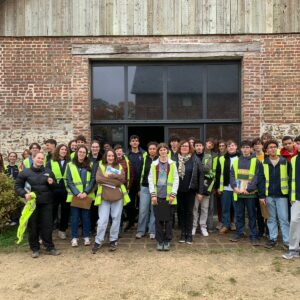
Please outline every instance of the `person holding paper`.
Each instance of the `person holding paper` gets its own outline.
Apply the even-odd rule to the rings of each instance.
[[[19,174],[16,180],[16,191],[18,195],[29,201],[34,194],[36,197],[36,207],[29,219],[27,227],[28,229],[28,237],[30,249],[32,250],[32,257],[35,258],[39,257],[40,249],[39,236],[41,238],[46,249],[46,253],[52,255],[58,255],[61,253],[55,247],[52,238],[53,216],[52,218],[53,204],[52,188],[54,185],[54,174],[49,170],[44,168],[43,164],[44,162],[44,155],[39,152],[32,155],[33,164],[31,167],[24,170]]]
[[[83,202],[88,202],[94,198],[94,194],[93,190],[95,182],[95,175],[92,171],[91,165],[88,156],[88,149],[83,145],[79,145],[75,153],[74,158],[67,166],[67,185],[69,189],[68,193],[67,202],[71,202],[71,230],[72,238],[71,243],[72,247],[78,247],[78,229],[80,214],[82,219],[83,233],[84,245],[86,246],[90,245],[90,241],[89,237],[90,233],[90,209],[86,208],[79,207],[79,204],[73,204],[79,200]]]
[[[267,207],[268,213],[268,219],[267,224],[269,231],[269,239],[264,247],[270,249],[276,246],[278,235],[278,225],[280,225],[284,246],[288,249],[289,237],[288,203],[287,200],[289,190],[288,183],[289,164],[286,158],[278,156],[278,144],[276,140],[270,140],[265,143],[265,148],[268,156],[264,160],[260,167],[258,183],[259,202],[263,207]]]
[[[95,237],[95,243],[92,249],[92,253],[95,254],[103,244],[106,230],[110,216],[112,221],[109,237],[110,245],[109,250],[114,252],[117,248],[117,245],[121,218],[123,207],[131,201],[128,195],[127,190],[124,184],[126,183],[125,174],[121,165],[117,161],[117,156],[114,150],[110,149],[105,152],[102,160],[99,164],[96,176],[96,180],[98,187],[94,204],[99,206],[98,210],[99,216],[96,239]]]

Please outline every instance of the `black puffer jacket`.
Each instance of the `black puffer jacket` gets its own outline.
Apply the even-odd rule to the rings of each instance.
[[[30,184],[31,188],[31,192],[35,192],[37,199],[37,204],[42,204],[51,203],[53,200],[52,189],[54,188],[55,184],[53,186],[48,184],[48,177],[55,178],[53,173],[49,169],[45,169],[43,166],[40,168],[36,168],[32,166],[30,169],[26,169],[21,172],[18,176],[15,183],[16,191],[19,196],[24,197],[27,192],[24,190],[26,181]]]

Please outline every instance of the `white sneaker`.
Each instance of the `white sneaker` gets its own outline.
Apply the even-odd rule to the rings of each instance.
[[[196,228],[194,226],[192,230],[192,235],[194,236],[196,233]]]
[[[137,238],[135,239],[141,239],[143,237],[142,233],[137,233],[135,237]]]
[[[84,244],[85,246],[89,246],[91,243],[89,237],[85,237],[84,240]]]
[[[209,236],[208,232],[206,227],[201,227],[201,231],[202,235],[206,237]]]
[[[62,231],[58,231],[58,237],[63,240],[67,239],[66,238],[66,232]]]
[[[78,247],[78,239],[77,238],[73,238],[71,241],[72,248],[73,247]]]
[[[151,233],[149,236],[151,240],[154,240],[155,238],[155,234]]]

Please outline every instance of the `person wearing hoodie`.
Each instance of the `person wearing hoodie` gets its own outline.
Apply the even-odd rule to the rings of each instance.
[[[256,203],[257,195],[258,173],[260,168],[260,164],[259,160],[251,155],[251,149],[252,145],[251,141],[245,140],[241,144],[241,149],[242,155],[233,162],[230,173],[230,184],[234,192],[234,198],[236,209],[236,234],[229,240],[233,242],[237,242],[244,236],[245,216],[245,206],[247,209],[250,235],[249,233],[250,242],[254,246],[258,246],[259,244],[256,226]]]
[[[288,162],[291,162],[291,159],[292,157],[297,155],[298,153],[297,148],[295,147],[293,138],[290,136],[285,136],[282,138],[282,142],[283,148],[281,148],[280,153],[281,156],[287,159]]]
[[[235,214],[235,203],[233,197],[233,190],[230,184],[230,170],[234,161],[239,157],[239,153],[237,151],[237,146],[236,142],[232,140],[228,140],[226,144],[227,144],[227,151],[224,155],[219,157],[216,170],[216,179],[215,186],[217,190],[218,196],[219,194],[221,198],[222,212],[222,226],[219,230],[219,233],[222,234],[229,232],[229,230],[234,229],[231,220],[231,212],[233,207],[233,214]]]

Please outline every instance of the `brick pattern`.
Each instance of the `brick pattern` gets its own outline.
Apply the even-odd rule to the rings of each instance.
[[[90,66],[88,58],[79,56],[72,56],[71,52],[72,44],[84,43],[119,44],[160,43],[164,44],[177,43],[192,43],[261,42],[261,53],[246,53],[242,60],[242,137],[254,137],[260,135],[266,128],[273,131],[280,138],[280,128],[284,128],[285,133],[291,124],[293,132],[299,132],[300,102],[300,34],[287,34],[285,35],[200,36],[134,37],[77,37],[49,38],[41,37],[24,38],[0,37],[0,107],[1,119],[0,132],[1,146],[0,151],[4,154],[9,150],[15,150],[21,152],[30,142],[37,141],[42,143],[45,138],[54,137],[60,142],[66,142],[81,132],[90,138]]]

